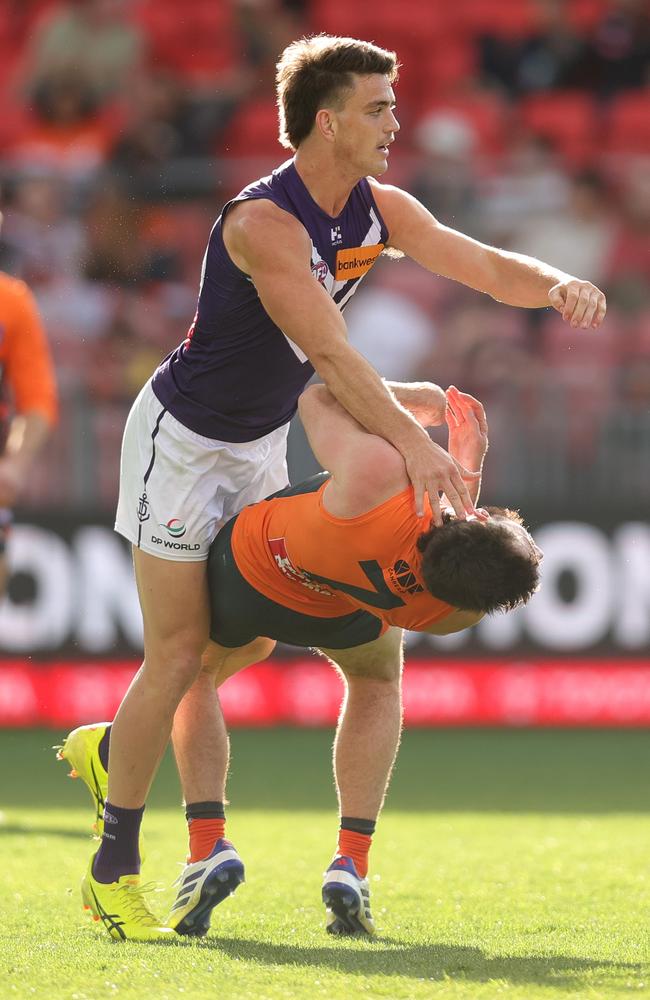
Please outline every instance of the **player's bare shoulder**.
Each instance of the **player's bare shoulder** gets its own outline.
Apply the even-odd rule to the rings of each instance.
[[[368,179],[373,195],[384,218],[386,213],[390,216],[392,213],[397,212],[413,198],[402,189],[393,185],[381,183],[374,178],[369,176]]]
[[[306,229],[298,219],[267,198],[244,200],[232,206],[224,219],[222,231],[224,243],[231,258],[238,267],[247,272],[257,264],[282,257],[288,252],[309,260],[310,252],[310,241]]]
[[[376,203],[388,231],[388,242],[387,246],[396,249],[401,249],[398,242],[399,236],[402,231],[414,225],[422,224],[424,214],[433,222],[433,218],[419,201],[399,187],[381,183],[371,177],[367,177]]]

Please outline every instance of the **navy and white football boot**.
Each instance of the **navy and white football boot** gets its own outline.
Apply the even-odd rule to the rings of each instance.
[[[209,856],[203,860],[186,864],[175,883],[179,888],[166,923],[179,934],[200,937],[205,935],[209,929],[212,910],[237,889],[245,879],[244,865],[233,845],[224,838],[220,838],[217,842]]]
[[[369,900],[369,884],[367,878],[360,878],[352,858],[338,854],[325,873],[322,890],[322,898],[326,908],[326,929],[328,933],[336,935],[375,935],[376,930],[371,914]]]

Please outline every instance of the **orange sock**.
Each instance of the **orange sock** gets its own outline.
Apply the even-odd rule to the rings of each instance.
[[[368,870],[368,855],[372,840],[371,836],[346,829],[339,830],[338,845],[338,853],[352,858],[357,872],[361,878],[365,878]]]
[[[225,819],[197,819],[188,820],[190,853],[188,863],[196,862],[207,858],[218,840],[225,836]]]

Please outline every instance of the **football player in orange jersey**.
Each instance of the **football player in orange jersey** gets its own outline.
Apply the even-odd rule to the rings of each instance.
[[[0,271],[0,597],[4,595],[8,576],[6,553],[6,540],[12,518],[11,509],[18,500],[26,484],[30,469],[47,440],[57,415],[57,393],[53,367],[45,334],[33,295],[24,282]]]
[[[305,390],[298,406],[315,457],[331,472],[246,508],[221,531],[210,551],[209,576],[212,605],[212,641],[206,654],[204,669],[215,673],[217,686],[244,666],[268,657],[277,640],[318,647],[340,671],[347,689],[334,746],[334,771],[341,817],[337,854],[325,874],[323,893],[330,934],[374,933],[367,878],[368,852],[398,747],[401,728],[402,626],[443,636],[472,626],[487,613],[510,610],[527,602],[538,587],[541,552],[518,515],[503,508],[487,508],[488,520],[459,520],[448,506],[442,527],[424,527],[415,514],[403,457],[389,442],[364,430],[322,385]],[[481,472],[488,443],[487,423],[481,403],[451,386],[446,392],[450,455],[468,470]],[[357,699],[373,708],[364,714],[363,729],[346,724],[347,709]],[[435,421],[440,409],[432,416],[421,410],[417,415],[425,426]],[[478,503],[480,478],[469,485],[473,503]],[[404,569],[398,580],[391,569]]]

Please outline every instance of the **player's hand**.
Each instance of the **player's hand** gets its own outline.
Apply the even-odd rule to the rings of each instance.
[[[23,489],[25,480],[25,471],[24,466],[8,457],[4,457],[0,459],[0,507],[12,507],[17,501]]]
[[[483,405],[471,395],[462,392],[452,385],[446,390],[447,407],[446,420],[449,430],[448,449],[453,458],[469,469],[481,471],[483,459],[488,449],[488,425]]]
[[[442,526],[440,494],[444,493],[459,518],[464,519],[468,515],[479,516],[472,501],[467,485],[480,477],[480,473],[471,472],[460,465],[442,448],[431,440],[426,434],[422,433],[418,437],[416,446],[403,453],[408,476],[414,488],[416,513],[419,518],[424,515],[424,496],[428,495],[433,517],[433,521],[436,526]]]
[[[550,304],[561,314],[563,319],[573,327],[588,328],[596,328],[600,326],[606,314],[606,299],[604,293],[590,282],[572,278],[564,282],[560,282],[551,288],[548,294]]]

